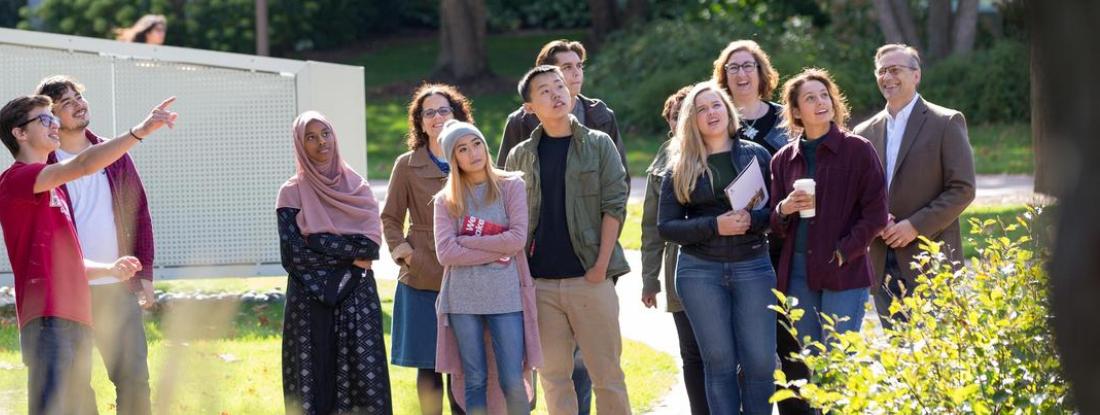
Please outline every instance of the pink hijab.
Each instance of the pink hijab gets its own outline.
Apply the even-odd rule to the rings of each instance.
[[[381,231],[378,204],[366,180],[343,161],[339,152],[335,132],[331,123],[320,112],[306,111],[294,119],[293,128],[297,173],[281,186],[277,200],[277,208],[285,207],[299,209],[297,222],[303,235],[319,233],[347,234],[362,234],[379,244]],[[309,159],[305,151],[304,144],[306,127],[312,121],[322,122],[332,133],[332,157],[328,163],[318,164]]]

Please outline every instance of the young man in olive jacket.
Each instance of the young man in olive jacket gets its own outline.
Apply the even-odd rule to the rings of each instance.
[[[565,40],[554,40],[543,46],[535,61],[535,66],[548,65],[556,66],[562,71],[570,97],[573,102],[572,115],[588,128],[606,133],[615,145],[622,163],[626,167],[626,155],[614,111],[605,103],[599,99],[587,97],[581,94],[584,81],[584,63],[587,57],[586,50],[580,42]],[[527,139],[539,124],[539,120],[534,114],[527,111],[522,106],[508,116],[497,157],[497,167],[503,167],[510,150],[522,141]]]
[[[563,72],[555,66],[543,65],[530,70],[518,84],[525,110],[534,114],[541,122],[528,139],[515,146],[507,157],[506,169],[523,172],[526,183],[530,220],[527,251],[531,271],[536,283],[540,335],[545,362],[540,372],[549,412],[556,414],[578,414],[578,399],[571,377],[574,367],[574,351],[579,347],[593,382],[599,414],[630,414],[624,374],[619,363],[622,346],[618,317],[618,299],[611,279],[630,271],[617,240],[625,214],[628,193],[624,166],[608,134],[587,128],[571,115],[572,103]]]

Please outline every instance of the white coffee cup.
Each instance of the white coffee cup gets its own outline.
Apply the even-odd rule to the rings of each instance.
[[[811,178],[797,179],[793,184],[793,188],[796,190],[801,190],[807,193],[813,198],[815,195],[815,190],[816,182]],[[811,209],[800,210],[799,213],[801,218],[811,218],[815,216],[816,208],[809,208]]]

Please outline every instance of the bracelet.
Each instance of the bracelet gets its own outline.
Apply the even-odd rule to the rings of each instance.
[[[139,144],[141,141],[142,143],[144,138],[138,136],[134,133],[133,128],[130,128],[129,130],[129,134],[134,138],[139,141]]]

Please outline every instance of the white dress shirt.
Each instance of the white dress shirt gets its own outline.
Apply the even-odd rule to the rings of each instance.
[[[887,189],[889,189],[891,184],[901,143],[912,111],[920,95],[919,93],[914,95],[911,101],[898,112],[896,116],[891,116],[888,109],[886,115],[886,141],[885,146],[886,166],[886,181]]]

